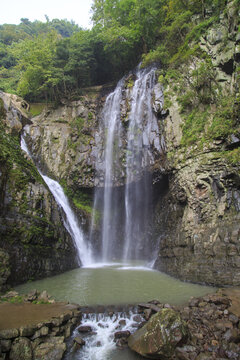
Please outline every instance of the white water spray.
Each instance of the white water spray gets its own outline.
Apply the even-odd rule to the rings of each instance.
[[[83,314],[83,318],[80,326],[90,326],[95,335],[87,335],[83,336],[86,343],[80,351],[76,353],[76,357],[73,359],[96,360],[105,360],[110,359],[119,358],[115,353],[123,351],[116,348],[116,343],[114,340],[114,334],[118,331],[130,331],[131,333],[135,331],[138,324],[134,319],[136,313],[130,312],[128,316],[126,313],[115,312],[112,316],[103,313],[99,314]],[[80,335],[76,329],[73,334],[72,338]],[[66,359],[72,359],[72,353],[70,352],[66,358]]]

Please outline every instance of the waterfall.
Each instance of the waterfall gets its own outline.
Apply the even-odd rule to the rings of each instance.
[[[149,168],[154,162],[154,152],[160,154],[163,147],[160,138],[158,122],[153,110],[153,96],[156,79],[155,69],[138,69],[134,75],[134,83],[132,87],[126,85],[127,78],[123,78],[118,84],[115,90],[107,97],[101,114],[99,132],[105,140],[102,145],[102,161],[98,159],[96,166],[99,179],[104,178],[104,187],[95,190],[95,206],[102,211],[101,244],[101,261],[106,262],[114,260],[152,260],[151,222],[152,218],[152,177]],[[125,118],[123,112],[126,107]]]
[[[107,135],[105,153],[105,163],[104,161],[105,171],[104,196],[103,200],[104,204],[103,213],[102,241],[102,260],[104,261],[108,260],[111,253],[112,237],[112,232],[115,231],[113,228],[111,232],[112,213],[113,207],[113,198],[112,178],[114,170],[114,163],[117,159],[114,159],[114,143],[115,139],[119,140],[121,135],[120,110],[120,104],[122,95],[122,91],[123,81],[120,81],[117,86],[114,92],[107,97],[106,102],[104,108],[104,125],[107,130],[106,135]],[[109,118],[112,120],[109,123]]]
[[[41,176],[51,192],[60,208],[62,209],[65,215],[64,223],[65,227],[71,236],[74,242],[76,249],[78,253],[79,265],[81,264],[85,266],[91,264],[92,262],[91,248],[86,243],[84,239],[84,235],[79,225],[76,217],[73,211],[70,206],[69,202],[60,184],[56,181],[52,179],[47,176],[42,174],[42,173],[38,168],[38,171]],[[21,147],[23,151],[24,151],[32,158],[24,138],[25,137],[21,136]]]

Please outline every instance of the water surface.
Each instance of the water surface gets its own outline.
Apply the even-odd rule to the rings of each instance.
[[[185,302],[192,296],[202,296],[207,293],[214,292],[214,288],[207,286],[198,285],[184,282],[178,280],[158,271],[147,268],[140,263],[136,264],[122,263],[115,263],[113,264],[97,264],[90,267],[79,268],[56,276],[37,281],[29,282],[15,288],[20,293],[28,293],[31,289],[36,289],[40,291],[45,290],[58,301],[67,301],[77,303],[83,306],[128,304],[135,304],[156,299],[164,303],[176,304],[181,304]]]

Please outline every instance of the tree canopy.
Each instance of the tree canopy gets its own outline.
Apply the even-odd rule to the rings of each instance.
[[[16,93],[29,100],[56,100],[62,97],[70,97],[84,87],[118,80],[125,73],[134,67],[142,60],[146,65],[154,61],[160,61],[164,66],[178,60],[182,50],[187,51],[188,44],[193,36],[199,36],[202,30],[207,28],[211,22],[212,17],[217,17],[227,4],[225,0],[117,0],[93,0],[92,15],[93,26],[91,30],[80,29],[74,22],[56,19],[50,20],[46,15],[46,22],[36,21],[32,22],[23,17],[19,25],[4,24],[0,26],[0,90]],[[192,21],[194,14],[196,21]]]

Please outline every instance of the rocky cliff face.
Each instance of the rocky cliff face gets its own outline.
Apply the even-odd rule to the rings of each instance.
[[[0,98],[1,115],[0,122],[0,233],[0,292],[9,284],[14,284],[58,273],[77,266],[77,261],[73,244],[62,224],[62,216],[51,194],[41,178],[31,160],[20,148],[20,135],[23,125],[30,122],[25,110],[26,104],[15,96],[1,93]]]
[[[224,161],[218,151],[200,154],[185,161],[174,170],[169,179],[169,191],[163,200],[159,202],[156,217],[158,231],[161,235],[159,257],[156,265],[159,269],[184,280],[217,285],[240,285],[240,247],[239,243],[240,231],[239,221],[240,217],[240,184],[239,167],[231,166]]]
[[[26,140],[33,155],[43,170],[53,175],[60,180],[64,179],[69,187],[77,188],[78,187],[92,187],[94,184],[94,167],[96,155],[96,147],[94,138],[97,127],[96,117],[102,105],[102,100],[100,96],[102,88],[98,87],[91,89],[77,101],[63,103],[56,108],[52,107],[46,107],[42,114],[32,119],[32,124],[26,128]]]
[[[168,84],[167,91],[172,91],[169,114],[165,122],[169,177],[169,190],[159,203],[156,213],[157,233],[161,235],[159,254],[156,267],[170,274],[185,280],[218,285],[240,285],[240,182],[239,149],[240,144],[239,111],[239,47],[240,36],[237,31],[239,18],[231,1],[226,12],[221,18],[219,24],[209,29],[207,33],[202,37],[200,46],[211,59],[213,66],[214,82],[218,92],[218,97],[225,97],[227,103],[231,104],[231,98],[234,98],[233,105],[229,106],[216,105],[218,100],[213,100],[206,106],[200,103],[195,113],[203,114],[201,122],[197,115],[191,116],[199,128],[193,126],[183,109],[184,101],[177,101],[173,88],[177,81]],[[204,61],[195,59],[191,67],[182,67],[182,72],[191,77],[191,69],[197,69],[196,61]],[[190,99],[192,106],[194,99],[194,91]],[[209,74],[204,73],[206,83]],[[192,137],[193,141],[187,141],[187,137]],[[198,89],[199,94],[202,90],[200,85]],[[194,88],[190,82],[189,88]],[[232,126],[227,129],[229,122]]]
[[[75,191],[80,188],[92,188],[96,186],[102,187],[104,183],[104,155],[106,143],[106,135],[107,130],[104,121],[104,105],[107,95],[113,89],[113,87],[101,87],[90,88],[84,91],[84,95],[79,100],[62,103],[59,107],[55,108],[48,107],[39,116],[32,118],[32,124],[25,128],[27,142],[31,152],[43,170],[57,178],[61,182],[71,188]],[[127,130],[129,121],[130,104],[135,77],[134,73],[125,77],[122,92],[120,103],[121,113],[121,143],[115,145],[118,156],[121,160],[118,164],[119,168],[114,171],[117,174],[115,184],[124,186],[126,175]],[[164,160],[161,153],[162,148],[164,148],[162,121],[157,124],[149,124],[145,132],[146,141],[150,143],[150,150],[153,160],[149,170],[153,172],[158,170],[161,164]],[[160,117],[166,113],[162,110],[163,96],[161,85],[157,83],[153,92],[153,112]]]

